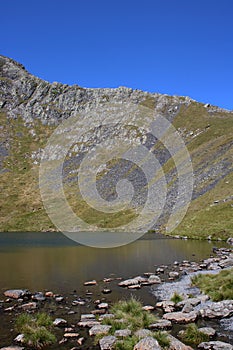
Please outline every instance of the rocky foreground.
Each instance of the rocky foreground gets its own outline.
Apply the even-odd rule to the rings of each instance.
[[[64,349],[99,349],[104,350],[113,349],[116,342],[130,336],[137,335],[139,342],[134,346],[134,350],[158,350],[162,348],[156,339],[152,336],[152,332],[157,331],[167,332],[170,343],[169,350],[189,350],[193,348],[180,340],[188,324],[195,323],[200,331],[208,336],[208,340],[197,345],[198,349],[233,350],[233,300],[225,300],[217,302],[211,301],[207,295],[202,294],[198,288],[191,286],[191,277],[198,273],[216,273],[223,269],[233,268],[233,249],[222,248],[214,250],[214,255],[207,259],[198,263],[189,261],[175,262],[172,267],[166,266],[157,266],[154,272],[146,272],[142,275],[123,280],[119,277],[111,278],[105,278],[102,282],[94,280],[83,282],[87,289],[85,296],[79,296],[74,292],[71,297],[55,294],[50,291],[33,293],[27,290],[17,289],[5,291],[0,306],[1,317],[5,322],[9,322],[8,328],[11,329],[12,339],[8,339],[9,344],[13,341],[14,345],[6,346],[0,349],[15,349],[19,350],[26,347],[23,334],[16,334],[12,327],[16,316],[24,312],[33,313],[39,310],[45,311],[51,315],[57,339],[57,347]],[[144,305],[142,309],[157,316],[156,321],[144,329],[138,330],[136,335],[129,329],[121,329],[112,334],[111,327],[104,322],[107,318],[115,318],[110,309],[112,304],[111,295],[113,283],[117,284],[122,290],[122,298],[128,290],[136,297],[139,290],[147,287],[155,295],[155,302],[151,305]],[[174,293],[182,294],[182,301],[170,301]],[[102,297],[98,300],[94,299],[95,292],[97,288],[101,288]],[[94,345],[94,337],[102,335],[97,345]]]

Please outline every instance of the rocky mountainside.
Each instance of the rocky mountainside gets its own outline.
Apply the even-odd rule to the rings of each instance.
[[[22,65],[8,58],[0,56],[0,116],[1,120],[0,171],[1,180],[0,225],[1,231],[42,231],[57,230],[44,209],[39,187],[39,168],[42,154],[48,140],[54,131],[67,120],[71,122],[76,119],[87,133],[80,133],[80,137],[65,156],[63,167],[63,178],[64,192],[73,211],[87,223],[102,228],[111,228],[125,225],[136,218],[146,201],[150,188],[146,181],[146,177],[138,166],[114,153],[115,142],[108,148],[109,160],[99,168],[96,178],[96,188],[104,201],[113,202],[117,199],[116,185],[122,179],[128,179],[133,186],[134,192],[130,205],[119,212],[107,213],[89,206],[84,200],[82,194],[77,189],[77,172],[86,154],[108,139],[113,140],[117,137],[124,142],[126,138],[134,144],[142,144],[159,162],[163,170],[167,185],[166,200],[163,210],[152,228],[156,230],[164,230],[169,216],[174,208],[178,189],[178,178],[177,165],[171,151],[164,146],[163,142],[148,131],[147,125],[159,116],[165,119],[175,127],[179,136],[185,143],[191,158],[193,170],[193,186],[192,199],[185,218],[172,233],[176,235],[198,237],[228,238],[233,235],[233,174],[233,141],[232,137],[233,123],[233,111],[229,111],[207,104],[199,103],[187,97],[171,96],[145,92],[123,87],[112,89],[95,89],[83,88],[77,85],[70,86],[55,82],[51,84],[28,73]],[[116,107],[120,119],[115,121]],[[58,161],[61,150],[54,157]],[[153,167],[147,171],[153,174]]]

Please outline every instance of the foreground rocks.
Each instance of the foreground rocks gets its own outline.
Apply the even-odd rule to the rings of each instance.
[[[233,346],[230,344],[224,342],[218,341],[211,341],[209,342],[204,342],[200,344],[199,344],[198,348],[206,350],[233,350]]]
[[[210,318],[208,319],[215,318],[224,318],[233,315],[233,300],[223,300],[225,301],[216,302],[212,302],[200,309],[199,314],[204,318]]]
[[[142,339],[134,346],[133,350],[161,350],[161,348],[157,340],[156,340],[152,337],[147,337]]]

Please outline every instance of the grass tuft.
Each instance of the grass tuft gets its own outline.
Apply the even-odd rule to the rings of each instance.
[[[182,335],[181,336],[182,341],[183,341],[188,344],[193,345],[197,345],[203,342],[205,342],[209,340],[209,338],[207,334],[205,334],[198,330],[198,326],[197,328],[196,324],[189,324]]]

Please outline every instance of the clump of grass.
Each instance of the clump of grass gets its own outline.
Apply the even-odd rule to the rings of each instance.
[[[174,292],[174,293],[170,300],[174,302],[176,304],[181,301],[183,300],[182,296],[176,292]]]
[[[158,331],[153,333],[153,337],[158,341],[159,345],[163,348],[168,348],[170,344],[170,341],[166,332]]]
[[[185,343],[193,345],[197,345],[201,343],[201,342],[205,342],[209,340],[209,338],[207,334],[205,334],[198,330],[198,327],[195,325],[197,324],[189,324],[182,335],[180,337]]]
[[[217,275],[215,274],[200,274],[192,278],[192,284],[199,287],[205,294],[208,294],[213,301],[219,301],[227,299],[233,299],[233,268],[232,268],[228,270],[223,270],[219,273]]]
[[[139,338],[135,336],[127,336],[129,337],[125,337],[124,340],[120,340],[115,343],[114,346],[114,350],[132,350],[139,340]]]
[[[51,332],[53,324],[52,320],[47,314],[43,313],[39,313],[35,315],[25,314],[20,315],[16,320],[15,326],[16,330],[24,335],[24,342],[29,346],[39,349],[45,346],[55,343],[56,339],[55,335]]]
[[[143,306],[140,301],[132,297],[127,301],[120,301],[115,304],[111,309],[111,313],[113,313],[115,317],[111,319],[106,319],[107,324],[111,324],[112,329],[123,329],[128,328],[132,331],[136,331],[139,329],[146,328],[152,323],[156,322],[156,317],[148,312],[142,309]]]

